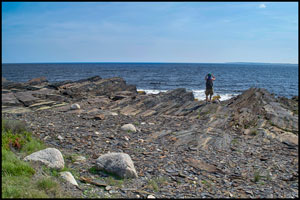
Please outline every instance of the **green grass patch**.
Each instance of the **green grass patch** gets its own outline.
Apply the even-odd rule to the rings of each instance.
[[[46,148],[45,144],[41,141],[37,139],[31,139],[26,143],[25,143],[21,149],[21,152],[23,152],[28,155],[35,152]]]
[[[11,120],[2,120],[2,134],[1,132],[2,140],[2,198],[72,198],[71,194],[65,192],[60,188],[59,183],[55,181],[53,177],[46,177],[37,175],[36,170],[32,167],[30,162],[26,162],[20,159],[24,154],[28,155],[34,152],[45,148],[45,145],[40,141],[33,137],[31,133],[26,128],[23,122]],[[44,166],[41,168],[52,176],[58,173],[56,170],[52,170]]]
[[[5,120],[2,120],[2,135],[1,133],[2,141],[2,147],[6,149],[6,150],[10,150],[13,149],[26,154],[26,155],[30,154],[34,152],[45,148],[45,146],[42,141],[32,137],[32,133],[28,132],[25,126],[24,122],[19,121],[7,120],[3,119]]]
[[[2,198],[49,198],[45,191],[32,187],[35,185],[34,184],[31,178],[24,176],[2,176]]]
[[[22,162],[19,158],[18,159],[14,153],[4,148],[2,148],[2,176],[30,176],[34,174],[35,172],[35,170],[27,163],[23,161]]]
[[[124,180],[116,178],[112,176],[110,176],[106,178],[105,181],[108,185],[115,186],[116,186],[120,188],[123,186]]]
[[[158,186],[157,182],[155,180],[151,179],[148,181],[148,184],[153,191],[158,192],[159,187]]]
[[[36,187],[42,190],[50,190],[57,187],[58,184],[53,179],[49,177],[45,177],[42,179],[38,180],[36,184],[38,186]]]
[[[94,165],[93,168],[92,166],[89,170],[88,169],[89,173],[94,174],[98,174],[98,171]]]
[[[169,181],[168,180],[168,179],[164,177],[155,177],[149,180],[148,181],[148,187],[154,191],[154,192],[158,192],[160,187]]]

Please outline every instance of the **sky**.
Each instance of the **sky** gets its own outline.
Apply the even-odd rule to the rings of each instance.
[[[298,2],[2,2],[2,63],[32,63],[55,62],[164,62],[197,63],[250,62],[281,63],[289,63],[298,64]]]

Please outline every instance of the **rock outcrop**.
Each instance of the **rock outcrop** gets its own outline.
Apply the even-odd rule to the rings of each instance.
[[[192,93],[182,88],[156,94],[148,94],[137,92],[135,87],[127,85],[121,78],[102,79],[98,77],[76,81],[65,81],[58,83],[49,83],[45,81],[35,85],[6,81],[2,89],[2,112],[4,117],[26,120],[35,135],[49,145],[72,155],[66,162],[81,173],[79,180],[85,180],[102,188],[92,188],[99,195],[104,185],[108,194],[118,194],[123,197],[189,198],[199,197],[206,198],[225,198],[229,197],[244,198],[267,198],[298,197],[298,97],[290,98],[276,97],[263,88],[250,88],[239,95],[228,100],[209,104],[195,100]],[[124,185],[120,188],[101,182],[111,174],[124,178],[134,178],[134,181],[122,180]],[[75,110],[70,109],[72,104],[79,104],[81,109]],[[82,182],[79,186],[89,187]],[[76,158],[75,154],[85,156]],[[93,172],[96,167],[98,173]]]

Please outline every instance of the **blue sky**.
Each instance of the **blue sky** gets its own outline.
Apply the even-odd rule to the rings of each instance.
[[[2,63],[11,63],[56,62],[177,62],[200,63],[245,62],[298,63],[298,2],[148,2],[2,2]]]

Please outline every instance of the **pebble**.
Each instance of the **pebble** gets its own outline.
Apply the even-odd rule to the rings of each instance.
[[[147,198],[150,199],[155,199],[155,196],[151,195],[148,195]]]
[[[112,187],[110,186],[106,186],[105,189],[106,190],[108,191],[112,189]]]

